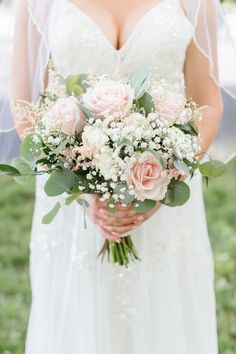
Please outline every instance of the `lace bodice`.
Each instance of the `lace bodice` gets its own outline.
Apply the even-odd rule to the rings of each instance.
[[[126,78],[137,69],[144,66],[154,78],[163,78],[173,81],[182,82],[183,76],[183,68],[186,49],[192,37],[193,28],[179,5],[173,4],[172,0],[163,0],[143,15],[134,28],[128,39],[121,49],[117,50],[113,47],[95,21],[75,5],[68,0],[62,2],[63,14],[53,25],[51,29],[51,51],[56,69],[62,75],[67,76],[73,73],[89,72],[90,71],[97,74],[106,74],[111,75],[118,72],[122,78]]]

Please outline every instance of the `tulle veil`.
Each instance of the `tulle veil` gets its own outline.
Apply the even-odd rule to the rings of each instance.
[[[1,24],[0,31],[1,50],[0,63],[0,75],[5,79],[1,81],[0,112],[0,161],[9,161],[11,157],[18,153],[19,139],[16,133],[16,127],[20,122],[13,118],[10,109],[10,100],[16,100],[36,101],[38,96],[44,85],[44,76],[50,55],[50,28],[59,16],[63,16],[63,4],[69,0],[3,0],[0,4],[0,20]],[[214,150],[219,157],[229,158],[236,150],[236,140],[233,135],[236,134],[236,115],[230,114],[230,109],[236,106],[236,39],[230,31],[221,5],[218,0],[169,0],[173,3],[178,2],[183,8],[186,16],[194,27],[193,40],[195,44],[209,62],[209,76],[218,86],[222,88],[226,103],[226,113],[222,124],[223,132],[219,132],[220,146],[224,143],[224,148]],[[15,33],[14,25],[19,19],[18,13],[21,12],[21,33]],[[11,70],[12,63],[17,60],[17,70]],[[224,129],[228,126],[229,135],[225,134]]]

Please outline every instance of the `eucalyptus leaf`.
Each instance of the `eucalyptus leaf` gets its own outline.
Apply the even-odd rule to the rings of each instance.
[[[27,183],[33,178],[33,174],[32,167],[24,160],[20,158],[15,158],[12,160],[12,164],[20,173],[20,175],[18,177],[17,174],[14,178],[18,183],[23,184],[23,185]]]
[[[84,91],[85,93],[90,86],[89,82],[87,81],[89,81],[89,77],[88,74],[80,74],[80,76],[79,80],[80,84]]]
[[[134,89],[135,93],[135,98],[138,99],[142,96],[145,90],[146,83],[149,76],[149,72],[146,69],[142,68],[133,73],[130,78],[129,80],[130,86]]]
[[[167,192],[164,199],[161,202],[161,203],[171,207],[181,206],[187,202],[190,196],[190,191],[189,187],[185,182],[176,180],[174,180],[169,184]]]
[[[118,140],[118,145],[120,148],[124,146],[128,146],[126,145],[131,146],[133,145],[131,141],[129,139],[125,138],[121,139],[119,142]]]
[[[138,213],[142,213],[147,212],[152,209],[156,206],[156,201],[147,199],[143,201],[135,201],[133,202],[133,206],[134,210]]]
[[[65,149],[67,144],[68,144],[69,140],[70,139],[65,139],[65,140],[61,142],[55,150],[53,150],[53,153],[57,153],[55,154],[59,153]]]
[[[73,194],[67,197],[65,203],[67,206],[72,204],[74,201],[78,199],[81,193],[75,193],[77,194]]]
[[[89,204],[85,199],[81,198],[80,198],[77,200],[78,202],[83,208],[84,224],[84,228],[87,229],[86,214],[86,210],[89,206]]]
[[[174,163],[174,167],[179,171],[183,172],[186,177],[190,176],[189,175],[189,169],[187,165],[184,161],[180,160],[175,160]]]
[[[147,115],[153,111],[155,107],[154,108],[154,103],[152,98],[150,94],[146,92],[137,100],[139,108],[143,108],[146,114]]]
[[[210,160],[199,165],[199,169],[201,174],[206,177],[208,177],[208,178],[221,176],[225,171],[225,167],[226,168],[224,163],[218,160]]]
[[[78,202],[82,207],[87,208],[89,207],[89,205],[88,201],[82,198],[80,198],[79,197]]]
[[[174,192],[173,190],[169,188],[166,193],[164,199],[160,202],[163,204],[168,205],[166,206],[171,206],[171,204],[172,204],[175,197]]]
[[[86,91],[88,84],[84,82],[87,80],[88,76],[85,74],[80,74],[76,75],[71,75],[66,79],[66,83],[68,94],[76,96],[79,96]]]
[[[10,165],[4,164],[0,164],[0,175],[2,175],[15,176],[20,175],[20,171],[14,167]]]
[[[42,222],[44,224],[50,224],[54,219],[58,213],[61,207],[61,206],[60,202],[57,202],[53,208],[43,217]]]
[[[33,134],[28,134],[24,139],[21,144],[20,149],[21,156],[28,161],[33,161],[37,159],[40,155],[42,151],[42,145],[41,141],[40,141],[36,143]]]
[[[44,189],[47,195],[50,196],[57,196],[62,194],[65,192],[69,192],[72,188],[77,186],[78,184],[78,178],[76,174],[67,169],[60,169],[53,171],[46,183]]]
[[[195,133],[196,137],[199,133],[198,126],[193,122],[189,122],[188,124],[190,125]]]
[[[180,125],[176,124],[175,126],[177,127],[185,133],[195,136],[198,136],[198,131],[196,130],[196,126],[192,125],[194,124],[189,123],[187,124]]]
[[[80,105],[80,109],[81,111],[87,119],[94,118],[95,118],[92,112],[87,108],[83,105]]]

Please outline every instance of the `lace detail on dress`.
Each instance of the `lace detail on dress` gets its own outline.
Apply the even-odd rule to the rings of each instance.
[[[174,237],[172,240],[168,239],[156,240],[156,242],[152,243],[150,248],[148,250],[148,256],[145,262],[146,263],[147,279],[146,277],[147,282],[153,280],[153,275],[155,271],[159,272],[160,271],[162,272],[169,269],[170,265],[173,261],[178,253],[182,259],[185,264],[186,262],[186,267],[187,271],[193,274],[200,271],[205,270],[211,269],[212,261],[212,257],[204,248],[201,241],[198,246],[190,237],[192,231],[186,230],[181,230],[181,237]]]
[[[193,31],[193,27],[179,7],[173,4],[171,0],[165,0],[155,6],[142,17],[133,30],[127,41],[119,51],[113,48],[103,33],[95,22],[90,17],[69,1],[64,1],[63,16],[56,21],[51,29],[51,41],[52,55],[57,71],[62,75],[67,76],[73,73],[84,72],[93,72],[99,74],[107,74],[111,75],[119,69],[120,74],[122,78],[128,78],[130,74],[141,66],[146,68],[154,78],[162,78],[182,82],[183,80],[183,68],[185,57],[185,51],[192,37]]]
[[[135,317],[137,317],[139,312],[137,307],[135,303],[135,297],[138,295],[134,293],[134,288],[132,285],[133,272],[135,265],[131,265],[127,268],[115,267],[110,267],[109,272],[109,279],[111,283],[116,285],[112,293],[112,305],[110,309],[111,315],[116,325],[123,334],[131,327]]]
[[[53,260],[53,256],[57,251],[59,246],[59,242],[57,238],[54,236],[47,233],[41,233],[37,235],[37,240],[32,240],[30,244],[31,255],[35,254],[38,256],[43,256],[47,262],[48,261]]]
[[[89,258],[89,256],[91,257],[88,252],[89,251],[84,250],[78,251],[76,247],[73,244],[71,251],[71,260],[76,273],[81,276],[82,275],[86,277],[90,277],[93,272],[94,272],[95,268],[93,265],[94,262],[92,263]]]

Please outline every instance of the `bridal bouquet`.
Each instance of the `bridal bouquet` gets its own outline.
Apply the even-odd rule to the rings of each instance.
[[[84,193],[97,194],[110,211],[115,211],[118,204],[124,206],[131,205],[137,213],[147,211],[155,206],[157,202],[173,207],[182,205],[187,202],[190,194],[189,186],[185,181],[190,179],[198,169],[206,178],[222,174],[225,166],[219,161],[199,162],[200,144],[201,139],[196,125],[202,117],[203,108],[175,91],[167,81],[153,82],[145,70],[136,71],[128,81],[113,80],[108,77],[82,74],[72,75],[65,79],[55,73],[51,66],[49,73],[49,85],[36,104],[17,101],[12,104],[15,115],[31,123],[32,130],[28,131],[21,145],[22,158],[13,160],[12,165],[0,165],[0,172],[13,176],[21,182],[26,180],[32,175],[47,174],[48,178],[45,184],[45,193],[50,197],[64,195],[63,202],[58,202],[44,217],[42,223],[50,224],[63,204],[68,205],[77,200],[85,209],[89,205],[83,197]],[[120,242],[107,240],[100,253],[103,257],[107,253],[112,263],[127,266],[130,261],[139,259],[130,235],[121,235]]]

